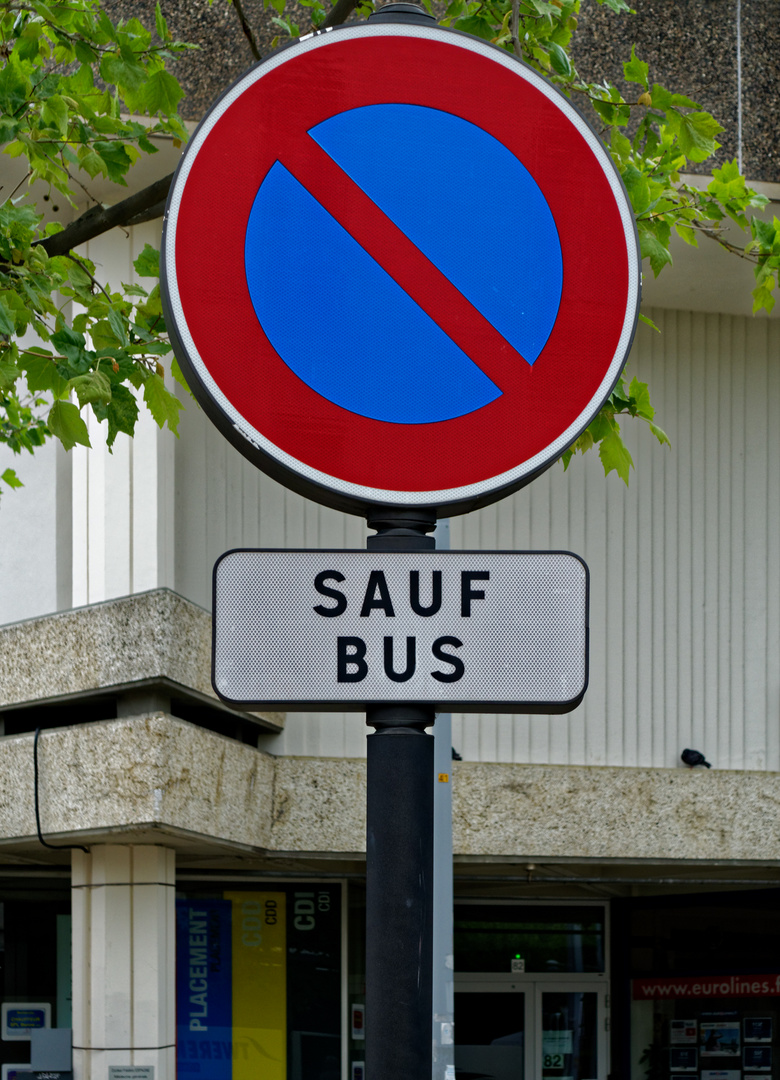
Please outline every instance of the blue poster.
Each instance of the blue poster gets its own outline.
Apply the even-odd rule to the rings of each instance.
[[[233,1045],[232,1040],[232,902],[225,900],[181,900],[176,903],[177,925],[176,941],[177,967],[177,1072],[181,1080],[232,1080]]]

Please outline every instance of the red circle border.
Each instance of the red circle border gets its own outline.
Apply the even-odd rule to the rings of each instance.
[[[461,45],[462,36],[441,31],[441,37],[332,34],[325,47],[295,53],[264,74],[262,64],[245,76],[246,88],[223,110],[198,147],[181,188],[175,223],[175,277],[186,329],[203,364],[233,409],[284,454],[345,485],[404,492],[439,491],[483,484],[543,454],[588,409],[614,360],[632,301],[625,224],[604,166],[560,104],[537,87],[522,64],[505,65]],[[355,415],[324,399],[295,376],[270,345],[255,315],[245,280],[244,247],[247,220],[260,183],[276,160],[283,160],[296,136],[337,112],[379,102],[419,104],[448,111],[483,128],[514,152],[537,182],[553,213],[561,240],[564,274],[560,312],[547,344],[534,365],[508,365],[500,384],[503,396],[473,414],[436,424],[396,425]],[[514,208],[501,205],[501,192],[442,192],[452,202],[453,229],[471,198],[490,198],[496,202],[496,229]],[[290,318],[305,318],[306,296],[290,297]]]

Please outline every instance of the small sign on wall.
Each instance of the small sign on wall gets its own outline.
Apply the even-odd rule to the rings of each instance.
[[[73,1080],[73,1071],[31,1070],[28,1064],[20,1071],[18,1066],[14,1067],[16,1071],[9,1074],[9,1080]]]
[[[1,1006],[0,1019],[2,1030],[2,1039],[6,1041],[29,1041],[31,1030],[42,1028],[49,1028],[51,1024],[51,1005],[47,1003],[5,1002]]]
[[[109,1080],[154,1080],[155,1069],[154,1066],[129,1066],[109,1066]]]
[[[697,1042],[697,1036],[698,1028],[696,1019],[686,1020],[671,1020],[670,1025],[670,1043],[673,1045],[695,1045]]]
[[[365,1039],[365,1005],[361,1003],[354,1003],[351,1008],[351,1036],[353,1040],[361,1040]]]

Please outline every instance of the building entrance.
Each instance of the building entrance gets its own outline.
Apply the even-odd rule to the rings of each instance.
[[[607,1038],[607,909],[603,903],[561,901],[553,903],[464,899],[456,902],[454,925],[455,981],[455,1080],[605,1080],[609,1072]]]
[[[607,987],[603,978],[564,981],[558,976],[535,979],[509,979],[500,975],[490,978],[455,977],[455,1080],[571,1080],[605,1080],[608,1074],[607,1047]]]

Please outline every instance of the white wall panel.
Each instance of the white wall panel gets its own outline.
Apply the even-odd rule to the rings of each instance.
[[[93,449],[77,447],[73,450],[72,578],[74,605],[87,604],[172,584],[174,551],[173,458],[174,436],[166,429],[160,431],[139,396],[139,416],[133,440],[120,433],[110,453],[106,445],[106,427],[85,411]],[[160,222],[153,222],[128,230],[127,239],[120,239],[117,229],[85,244],[86,254],[99,266],[103,279],[114,288],[138,280],[132,264],[146,243],[159,244]],[[154,283],[147,279],[141,282],[149,287]]]
[[[62,447],[50,441],[33,455],[15,455],[5,446],[0,446],[0,474],[7,468],[14,469],[24,486],[16,489],[3,488],[0,497],[0,624],[36,617],[70,605],[70,464]]]

